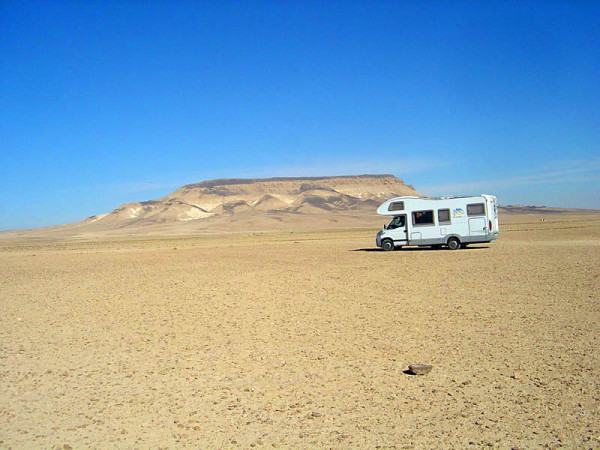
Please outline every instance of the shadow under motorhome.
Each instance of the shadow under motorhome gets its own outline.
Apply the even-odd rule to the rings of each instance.
[[[386,216],[393,216],[390,222],[381,230],[377,233],[376,245],[386,251],[405,246],[428,246],[439,247],[446,246],[450,249],[456,250],[469,244],[494,242],[499,236],[498,206],[496,196],[483,194],[478,196],[473,196],[426,198],[411,196],[397,197],[386,201],[378,207],[377,213]]]

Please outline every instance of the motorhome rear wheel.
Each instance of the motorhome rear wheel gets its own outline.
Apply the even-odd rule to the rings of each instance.
[[[461,245],[460,241],[455,237],[451,237],[450,239],[449,237],[447,244],[449,249],[452,250],[456,250],[460,249]]]

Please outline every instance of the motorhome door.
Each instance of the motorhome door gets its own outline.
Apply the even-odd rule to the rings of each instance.
[[[407,232],[407,228],[406,215],[398,215],[393,218],[387,227],[388,232],[389,236],[393,239],[394,243],[401,245],[408,243]]]
[[[484,236],[487,230],[486,223],[486,217],[478,217],[476,218],[469,218],[469,226],[470,236]]]

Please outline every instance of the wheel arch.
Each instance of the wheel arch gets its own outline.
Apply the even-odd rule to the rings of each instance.
[[[449,240],[452,238],[456,238],[459,242],[460,243],[462,244],[462,241],[461,236],[460,236],[456,234],[452,234],[445,236],[445,244],[447,245]]]

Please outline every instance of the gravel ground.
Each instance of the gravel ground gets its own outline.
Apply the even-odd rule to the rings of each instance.
[[[294,233],[258,233],[171,239],[135,240],[0,247],[0,447],[227,447],[412,448],[417,447],[600,448],[600,220],[559,216],[540,222],[513,219],[501,229],[500,241],[456,251],[413,249],[385,253],[373,248],[376,229]],[[409,364],[432,364],[430,374],[418,377],[405,372]]]

